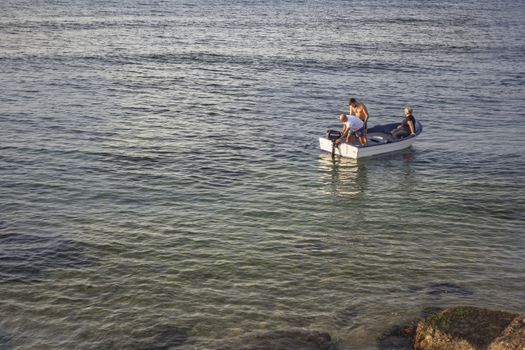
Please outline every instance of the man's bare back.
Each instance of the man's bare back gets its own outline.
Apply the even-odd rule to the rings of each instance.
[[[354,115],[363,121],[365,130],[363,140],[365,145],[367,142],[367,123],[369,116],[367,108],[365,104],[363,103],[357,102],[355,98],[350,98],[349,103],[349,113],[350,115]]]
[[[368,117],[369,117],[366,105],[363,103],[358,102],[353,98],[351,98],[349,104],[349,114],[351,115],[355,115],[366,123],[368,121]]]

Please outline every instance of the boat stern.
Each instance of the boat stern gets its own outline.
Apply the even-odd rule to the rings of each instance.
[[[346,157],[354,158],[354,159],[359,157],[359,147],[357,147],[343,142],[336,146],[333,151],[335,155]],[[326,152],[332,153],[333,146],[332,141],[323,137],[319,138],[320,149]]]

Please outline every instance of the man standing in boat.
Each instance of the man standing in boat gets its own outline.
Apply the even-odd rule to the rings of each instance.
[[[341,131],[342,136],[335,143],[339,144],[344,138],[348,144],[354,144],[356,140],[356,135],[359,139],[359,141],[362,145],[366,144],[366,138],[364,135],[364,122],[359,118],[355,116],[351,115],[340,114],[339,119],[343,124],[343,127]]]
[[[365,145],[367,144],[367,123],[369,116],[366,105],[364,103],[358,102],[357,102],[355,98],[350,98],[349,103],[349,114],[357,117],[363,121],[364,125],[364,133],[363,137],[360,137],[360,142]]]

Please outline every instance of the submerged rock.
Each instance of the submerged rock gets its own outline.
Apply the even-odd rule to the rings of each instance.
[[[76,243],[58,236],[51,236],[47,234],[29,234],[16,232],[4,225],[0,230],[0,245],[2,249],[0,252],[0,283],[5,282],[21,282],[34,280],[39,278],[45,274],[49,269],[70,268],[75,268],[87,266],[91,266],[93,261],[87,258],[83,252]]]
[[[174,349],[191,342],[191,340],[186,331],[177,327],[169,325],[162,325],[147,329],[136,332],[133,332],[133,338],[138,338],[142,339],[131,346],[127,346],[127,348],[142,350],[165,350]],[[139,344],[142,342],[146,344]]]
[[[380,336],[377,340],[377,346],[378,350],[411,350],[413,341],[418,323],[422,319],[426,318],[437,313],[443,309],[436,307],[427,307],[420,311],[419,317],[409,321],[405,322],[401,325],[396,325],[392,327]]]
[[[245,339],[243,345],[233,346],[229,346],[226,348],[222,348],[219,350],[306,350],[337,350],[337,346],[332,340],[329,334],[315,331],[295,331],[279,331],[260,334]]]
[[[3,350],[11,349],[11,342],[12,336],[6,333],[4,333],[0,328],[0,349],[5,349]]]
[[[520,350],[525,349],[525,343],[523,319],[515,321],[516,314],[500,311],[495,311],[473,307],[453,307],[444,310],[419,322],[417,327],[413,345],[414,350],[480,350],[484,349],[497,350],[511,349]],[[503,347],[503,344],[516,344],[509,347]]]
[[[435,299],[440,299],[447,296],[460,297],[468,297],[474,294],[474,291],[470,289],[453,283],[445,282],[438,283],[433,283],[423,287],[419,286],[410,286],[409,289],[410,292],[421,293],[426,294],[426,295]]]
[[[379,350],[408,350],[412,349],[412,340],[415,334],[416,325],[412,323],[407,325],[399,326],[395,326],[390,329],[378,339],[377,344]]]
[[[467,296],[474,294],[472,290],[452,283],[448,283],[435,283],[428,286],[427,293],[428,295],[437,296],[444,295]]]
[[[189,342],[187,335],[176,332],[166,331],[159,334],[155,339],[156,344],[154,349],[171,349],[174,347],[180,346]]]

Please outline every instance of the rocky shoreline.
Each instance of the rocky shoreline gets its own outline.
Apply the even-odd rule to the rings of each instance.
[[[457,306],[444,309],[429,308],[422,311],[422,318],[394,327],[378,338],[376,349],[381,350],[525,350],[525,314],[519,314],[502,311],[498,311],[469,306]],[[353,347],[339,347],[336,341],[327,332],[321,332],[299,329],[295,330],[272,331],[246,335],[235,341],[216,350],[361,350]],[[185,336],[181,330],[167,328],[156,337],[153,344],[135,347],[139,349],[166,349],[177,348],[191,343],[191,339]],[[11,336],[0,329],[0,348],[11,349]]]
[[[525,350],[525,314],[519,314],[502,311],[498,311],[469,306],[455,306],[436,312],[416,322],[412,322],[393,330],[380,340],[378,348],[382,350],[390,349],[403,350],[407,349],[422,350]]]
[[[419,320],[414,320],[393,328],[378,339],[377,350],[521,350],[525,350],[525,314],[518,314],[469,306],[455,306],[443,310],[433,309],[424,310],[425,317]],[[281,331],[277,332],[269,332],[245,339],[243,344],[236,347],[229,346],[228,350],[349,350],[338,347],[336,343],[328,333],[311,331]]]
[[[441,349],[446,350],[450,349],[461,350],[525,350],[525,314],[517,314],[501,311],[497,311],[468,306],[459,306],[446,309],[419,322],[413,336],[413,350],[436,350]]]

